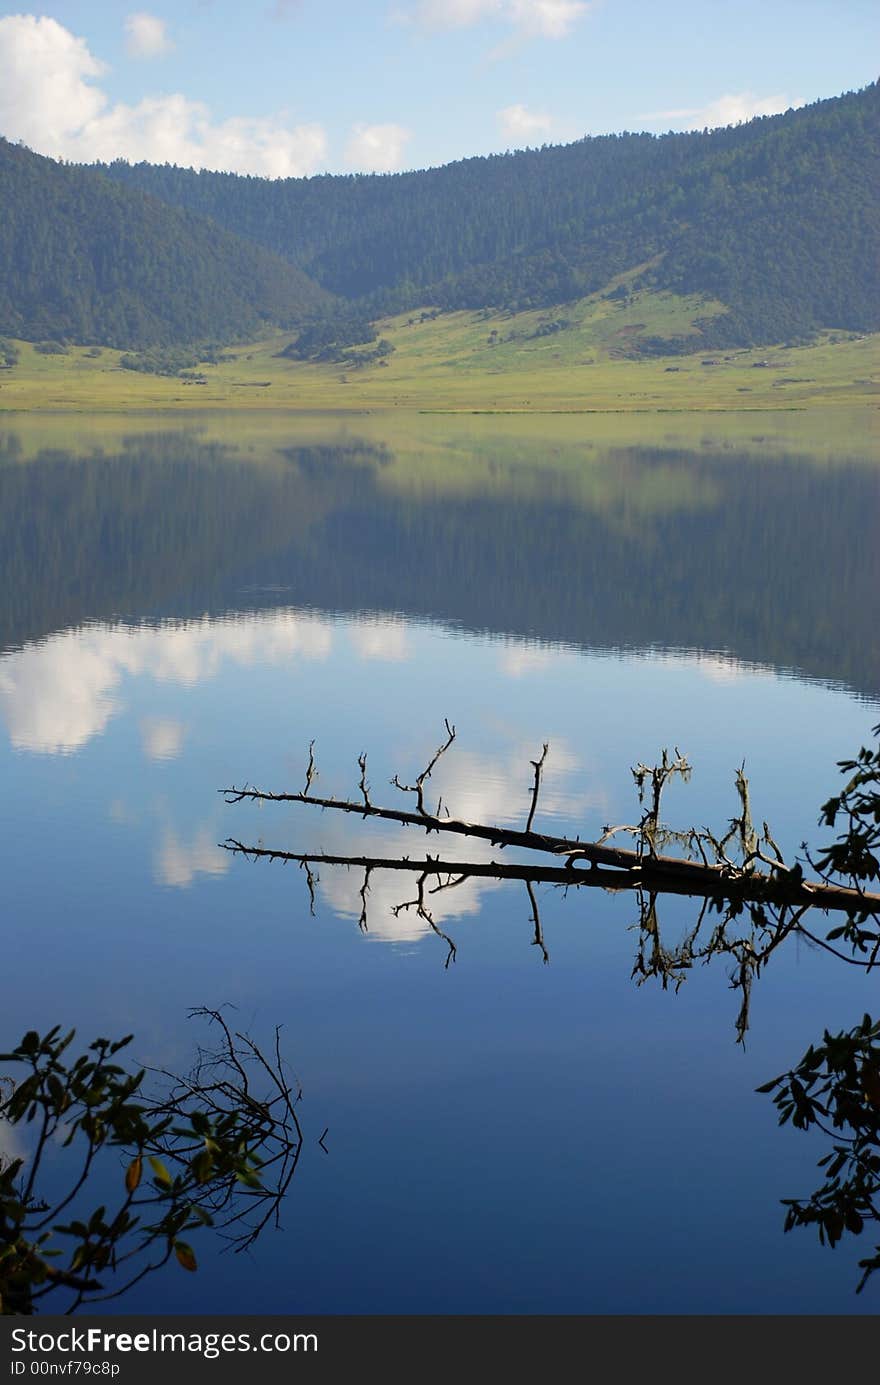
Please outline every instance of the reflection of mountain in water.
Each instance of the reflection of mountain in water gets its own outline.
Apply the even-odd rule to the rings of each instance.
[[[877,519],[880,514],[880,473],[855,461],[822,467],[802,458],[639,448],[614,449],[577,467],[556,468],[537,453],[534,461],[477,458],[467,488],[444,484],[442,463],[426,488],[407,485],[406,462],[371,443],[299,446],[251,459],[183,433],[131,439],[119,453],[75,457],[56,452],[17,464],[14,440],[0,455],[0,631],[6,647],[91,618],[183,616],[293,604],[338,611],[393,610],[485,630],[593,646],[727,649],[740,658],[845,682],[871,697],[880,689],[880,657],[875,636],[880,578]]]

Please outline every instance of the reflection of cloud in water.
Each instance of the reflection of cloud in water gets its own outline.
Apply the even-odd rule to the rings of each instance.
[[[110,668],[106,650],[83,642],[75,632],[68,632],[37,646],[32,645],[5,657],[0,664],[0,702],[13,746],[20,749],[60,752],[74,750],[90,737],[103,731],[116,706],[109,691],[121,677],[119,671]]]
[[[331,622],[289,610],[245,618],[136,627],[96,625],[57,634],[39,644],[27,646],[0,659],[0,704],[14,748],[50,753],[76,751],[102,731],[119,707],[118,691],[125,677],[146,676],[190,686],[215,675],[224,662],[248,666],[260,663],[282,664],[298,657],[311,660],[326,659],[332,647]],[[174,752],[169,722],[154,724],[158,737],[152,744],[161,746],[164,733],[165,757]],[[146,753],[154,754],[145,738]]]
[[[451,815],[473,822],[518,823],[525,827],[533,780],[532,760],[540,754],[541,745],[522,742],[496,755],[453,749],[440,761],[429,782],[434,796],[431,806],[435,806],[437,793],[441,795]],[[550,736],[550,751],[544,766],[535,827],[540,830],[540,817],[573,819],[590,807],[605,808],[606,796],[600,786],[586,786],[580,776],[576,789],[570,781],[575,772],[583,772],[581,761],[563,738]]]
[[[562,651],[558,648],[540,644],[509,641],[503,645],[499,660],[499,668],[501,673],[509,677],[518,678],[534,673],[541,673],[558,666],[561,657],[565,657],[568,651]]]
[[[775,671],[748,664],[729,656],[705,654],[698,652],[688,658],[687,663],[690,668],[695,666],[700,675],[712,682],[722,684],[736,682],[746,678],[752,679],[757,677],[770,678],[777,677]]]
[[[640,649],[623,648],[619,650],[598,651],[616,658],[635,658],[640,662],[656,663],[666,668],[693,671],[712,682],[726,683],[748,678],[777,678],[779,673],[775,669],[742,660],[723,652],[658,648]],[[566,647],[509,639],[504,641],[498,660],[499,671],[505,676],[517,679],[533,674],[559,670],[562,665],[582,657],[578,650]]]
[[[531,765],[536,748],[518,745],[497,756],[453,748],[434,771],[426,801],[432,810],[440,792],[452,815],[471,822],[525,824],[531,793]],[[439,840],[414,829],[377,832],[364,825],[353,829],[335,827],[324,849],[334,853],[376,857],[421,856],[428,851],[447,859],[466,859],[478,863],[490,862],[498,851],[484,840],[453,837]],[[372,871],[366,904],[369,936],[384,941],[411,942],[431,934],[430,927],[413,908],[394,916],[393,907],[416,897],[416,874]],[[562,737],[553,741],[544,771],[536,827],[540,827],[541,815],[565,817],[574,831],[579,827],[578,818],[590,807],[605,809],[606,796],[600,787],[570,787],[570,776],[581,767],[579,761]],[[485,878],[472,878],[454,888],[426,896],[426,904],[439,928],[480,912],[485,892],[499,888],[500,882]],[[356,919],[361,918],[363,869],[326,866],[320,869],[320,892],[337,914]]]
[[[217,845],[214,835],[207,827],[200,827],[188,844],[179,838],[172,828],[166,828],[154,861],[154,876],[159,883],[172,887],[188,888],[197,874],[216,876],[225,874],[229,870],[230,856]]]
[[[405,623],[398,620],[385,619],[364,621],[352,627],[350,633],[351,642],[360,659],[392,662],[402,662],[410,657]]]
[[[152,760],[165,761],[178,757],[182,748],[185,730],[181,723],[173,719],[144,718],[140,724],[142,740],[145,755]]]
[[[431,934],[430,925],[420,917],[415,906],[394,916],[394,907],[416,897],[417,874],[375,870],[370,873],[369,891],[366,899],[369,936],[378,940],[392,942],[410,942]],[[332,909],[343,917],[360,919],[362,910],[361,890],[364,879],[363,869],[325,866],[320,868],[320,892]],[[498,883],[488,879],[473,879],[454,889],[426,897],[426,905],[438,927],[449,921],[480,913],[483,893],[498,887]],[[346,836],[343,850],[349,854],[394,857],[401,853],[401,836],[394,834],[355,833]],[[469,859],[484,861],[491,859],[491,852],[486,843],[468,844],[466,853]],[[417,838],[411,833],[407,836],[405,850],[412,855],[422,854],[412,845]],[[437,884],[436,880],[431,880],[429,890]],[[437,850],[436,846],[431,846],[432,856]]]

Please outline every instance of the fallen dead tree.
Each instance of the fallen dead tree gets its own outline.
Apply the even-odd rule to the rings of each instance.
[[[676,749],[673,758],[664,750],[659,766],[638,765],[632,770],[643,811],[638,823],[608,826],[595,842],[533,831],[549,744],[544,744],[540,758],[531,762],[533,777],[527,820],[524,829],[466,821],[443,812],[442,799],[433,812],[425,801],[425,786],[437,764],[455,741],[456,729],[446,721],[447,737],[412,784],[404,784],[396,774],[390,783],[401,792],[416,796],[414,811],[377,805],[370,797],[365,753],[358,759],[360,800],[316,796],[311,789],[317,774],[312,741],[304,786],[300,792],[267,792],[248,785],[221,790],[230,805],[244,800],[296,803],[419,828],[428,833],[442,833],[486,841],[493,847],[522,849],[565,860],[564,864],[539,866],[493,862],[444,861],[428,855],[422,860],[289,852],[249,846],[232,837],[220,845],[247,856],[309,864],[345,865],[430,875],[467,875],[609,889],[636,889],[744,902],[810,906],[862,915],[880,914],[880,895],[865,890],[857,879],[849,886],[830,878],[806,879],[801,862],[786,863],[765,821],[759,834],[752,823],[748,782],[741,768],[735,775],[741,811],[721,837],[705,827],[674,831],[661,822],[662,791],[673,777],[689,778],[690,764]],[[609,844],[621,833],[632,837],[635,844],[630,848]],[[670,854],[661,848],[672,842],[692,853],[686,856]]]

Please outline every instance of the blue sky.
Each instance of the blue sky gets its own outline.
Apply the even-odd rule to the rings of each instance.
[[[51,155],[78,160],[120,157],[225,168],[271,176],[424,167],[467,156],[624,129],[662,130],[724,124],[860,87],[873,80],[880,43],[880,8],[867,0],[687,0],[666,4],[635,0],[255,0],[251,5],[224,0],[156,0],[142,10],[124,0],[61,0],[31,12],[0,5],[0,133]]]

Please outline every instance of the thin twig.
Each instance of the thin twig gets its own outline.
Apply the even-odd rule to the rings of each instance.
[[[538,760],[530,761],[534,770],[534,781],[532,790],[530,808],[525,829],[528,834],[531,830],[537,806],[543,767],[549,750],[549,743],[544,743],[541,755]]]

